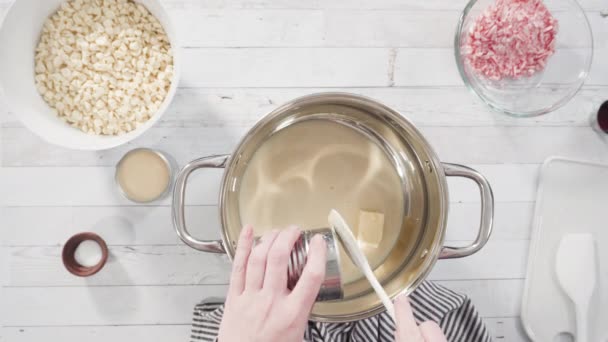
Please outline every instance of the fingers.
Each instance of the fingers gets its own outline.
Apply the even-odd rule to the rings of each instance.
[[[247,264],[251,251],[253,243],[253,230],[251,226],[247,225],[242,230],[239,237],[236,248],[236,251],[233,263],[230,284],[229,293],[236,295],[238,295],[242,293],[245,287]]]
[[[421,334],[426,342],[447,342],[446,338],[438,324],[432,321],[428,321],[419,325],[419,329]]]
[[[265,276],[263,287],[274,293],[281,291],[286,291],[287,287],[287,276],[288,264],[291,252],[295,243],[300,238],[300,232],[298,228],[294,226],[281,231],[274,241],[268,253]]]
[[[407,296],[401,295],[395,301],[395,315],[396,321],[395,342],[424,342],[424,339],[414,318],[412,310]]]
[[[319,235],[315,235],[311,240],[306,264],[301,276],[292,292],[291,296],[295,302],[294,305],[303,309],[303,313],[308,314],[314,303],[319,292],[320,287],[325,277],[325,271],[327,247],[323,237]]]
[[[254,291],[261,289],[263,284],[265,273],[268,252],[278,234],[278,231],[275,230],[263,235],[258,245],[254,247],[249,257],[246,269],[246,273],[245,290]]]

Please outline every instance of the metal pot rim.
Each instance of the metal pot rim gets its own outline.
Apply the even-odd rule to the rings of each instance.
[[[334,103],[339,104],[346,102],[368,106],[389,114],[402,128],[406,127],[411,130],[425,147],[429,157],[427,167],[437,170],[441,170],[443,166],[438,157],[428,142],[412,123],[402,115],[393,109],[370,98],[364,96],[341,92],[323,92],[300,97],[284,104],[262,117],[240,140],[226,164],[226,170],[230,170],[237,159],[232,157],[238,156],[240,151],[256,133],[260,128],[265,126],[276,117],[288,112],[295,108],[318,104]],[[447,210],[449,202],[449,195],[447,189],[447,182],[442,173],[435,172],[441,195],[441,203],[437,204],[441,208],[439,234],[439,242],[433,246],[434,250],[430,250],[423,272],[418,274],[415,281],[398,293],[393,295],[392,300],[400,295],[408,295],[428,276],[439,257],[441,247],[443,244],[447,222]],[[227,229],[223,229],[228,225],[224,209],[226,189],[229,183],[229,172],[223,172],[218,203],[222,230],[222,240],[229,258],[232,260],[235,252],[230,243]],[[352,315],[325,317],[311,312],[311,320],[323,322],[351,321],[370,317],[383,311],[384,307],[380,304]]]
[[[433,184],[436,192],[430,200],[434,201],[434,210],[438,210],[431,223],[436,226],[432,241],[431,247],[424,251],[423,260],[417,268],[414,279],[401,286],[398,291],[393,291],[392,297],[410,293],[427,277],[438,258],[451,258],[467,256],[477,252],[487,241],[491,232],[493,212],[493,199],[491,190],[485,178],[475,171],[464,166],[441,163],[437,155],[423,136],[411,122],[395,110],[370,98],[354,94],[338,92],[328,92],[304,96],[291,101],[277,108],[264,116],[242,137],[231,156],[220,156],[199,159],[184,167],[176,182],[173,206],[173,219],[178,234],[183,241],[194,248],[205,251],[224,253],[232,260],[234,251],[229,234],[226,204],[226,198],[231,182],[231,172],[238,163],[242,152],[251,140],[273,120],[293,110],[307,106],[332,104],[344,105],[389,116],[391,125],[411,135],[424,155],[424,163],[418,164],[424,174],[425,184]],[[218,205],[221,225],[222,241],[202,241],[192,238],[187,232],[184,221],[183,204],[185,183],[189,174],[195,169],[202,167],[225,167],[221,182]],[[457,176],[469,178],[475,181],[481,190],[482,200],[482,217],[479,234],[474,243],[466,247],[450,247],[442,246],[447,226],[447,215],[449,199],[446,176]],[[335,315],[320,315],[313,312],[310,319],[325,322],[345,322],[369,317],[384,311],[380,302],[353,314]],[[432,176],[432,181],[426,178]]]

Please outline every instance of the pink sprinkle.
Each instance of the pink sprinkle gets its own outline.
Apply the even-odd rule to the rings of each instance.
[[[497,0],[495,4],[487,8],[475,21],[465,39],[463,46],[463,53],[467,61],[474,71],[492,80],[500,80],[504,78],[518,79],[524,77],[530,76],[544,68],[547,60],[555,51],[555,39],[558,29],[558,23],[541,0]]]

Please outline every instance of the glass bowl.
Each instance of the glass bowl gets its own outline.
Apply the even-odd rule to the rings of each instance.
[[[550,56],[544,69],[537,72],[531,76],[518,79],[511,79],[491,80],[482,75],[477,74],[471,67],[463,55],[463,48],[467,41],[469,32],[478,16],[490,6],[494,4],[496,0],[471,0],[465,8],[459,20],[454,43],[455,47],[455,57],[459,72],[466,86],[470,89],[490,107],[506,114],[521,117],[529,117],[545,114],[554,110],[568,102],[577,92],[583,84],[589,72],[593,53],[593,40],[591,28],[584,12],[576,0],[544,0],[545,5],[558,22],[558,30],[556,38],[555,53]]]
[[[176,27],[168,11],[160,0],[134,0],[138,3],[142,3],[161,24],[167,33],[172,47],[174,71],[169,90],[157,111],[149,120],[130,132],[120,135],[100,135],[88,134],[67,124],[58,118],[36,88],[34,66],[35,50],[45,21],[61,6],[63,0],[21,0],[8,2],[12,4],[0,26],[0,94],[15,115],[27,128],[47,142],[59,146],[75,150],[105,150],[129,143],[151,128],[166,113],[178,87],[181,63]]]

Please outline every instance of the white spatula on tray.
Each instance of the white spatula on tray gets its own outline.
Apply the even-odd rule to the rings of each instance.
[[[567,234],[562,237],[557,251],[555,268],[557,277],[562,289],[570,298],[574,304],[576,315],[576,342],[590,342],[588,331],[588,314],[591,300],[596,284],[596,268],[595,245],[592,234]]]

